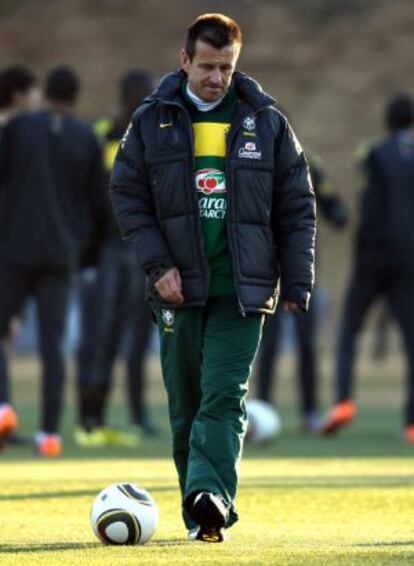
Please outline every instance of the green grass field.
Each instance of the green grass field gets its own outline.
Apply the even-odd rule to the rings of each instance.
[[[293,404],[293,387],[289,360],[283,366],[280,387],[280,403],[284,429],[275,443],[267,447],[247,447],[242,464],[238,504],[241,520],[230,532],[231,539],[221,546],[187,542],[180,516],[179,496],[174,468],[169,456],[168,424],[156,364],[149,369],[154,377],[150,395],[155,414],[163,434],[155,440],[145,440],[136,452],[120,448],[87,453],[75,447],[71,439],[71,428],[74,418],[72,402],[68,406],[64,421],[65,454],[60,461],[40,461],[29,448],[11,448],[0,455],[0,565],[69,565],[183,564],[190,561],[194,564],[347,564],[376,565],[414,562],[414,448],[406,447],[401,438],[402,366],[392,357],[380,368],[365,363],[361,369],[360,415],[355,424],[336,438],[328,440],[304,436],[299,431]],[[119,481],[132,481],[146,487],[157,500],[160,510],[160,524],[152,540],[145,547],[103,547],[94,537],[89,524],[89,510],[95,495],[106,485]],[[15,396],[24,433],[34,429],[37,417],[37,389],[36,370],[31,360],[20,360],[15,364],[16,378]],[[111,420],[124,425],[125,413],[118,385],[111,413]]]

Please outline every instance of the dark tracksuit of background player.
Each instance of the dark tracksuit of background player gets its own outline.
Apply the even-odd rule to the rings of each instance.
[[[336,394],[338,402],[350,399],[352,395],[356,338],[369,308],[376,299],[385,298],[402,332],[408,363],[408,375],[405,419],[407,424],[414,424],[414,202],[414,137],[407,129],[393,132],[370,150],[361,164],[365,185],[360,204],[360,219],[356,243],[354,268],[346,296],[338,343],[336,382]]]
[[[300,315],[293,314],[299,351],[298,381],[301,405],[301,413],[304,418],[304,427],[307,423],[311,426],[311,420],[315,417],[317,409],[316,343],[317,311],[315,306],[315,292],[310,302],[308,312]],[[279,308],[274,316],[270,317],[265,325],[258,361],[257,374],[257,397],[265,401],[272,402],[273,372],[279,349],[283,318],[283,310]],[[312,182],[315,192],[317,204],[317,209],[325,220],[338,229],[343,228],[347,222],[347,211],[339,196],[334,193],[331,185],[318,159],[310,152],[306,152],[308,160]]]
[[[100,148],[88,125],[69,114],[55,114],[46,109],[30,114],[23,114],[12,120],[3,131],[0,148],[0,335],[6,332],[11,316],[18,310],[29,295],[34,295],[38,312],[40,347],[43,366],[42,398],[43,402],[41,430],[48,433],[57,432],[62,403],[64,376],[64,362],[62,346],[72,274],[76,266],[93,222],[98,235],[106,223],[102,194],[102,162]],[[9,377],[3,346],[0,341],[0,403],[10,403]]]
[[[104,425],[104,413],[107,403],[115,359],[120,350],[126,330],[129,330],[125,351],[128,370],[127,389],[132,422],[148,432],[154,431],[147,416],[145,406],[145,386],[144,363],[151,333],[151,317],[145,299],[143,272],[137,268],[133,255],[122,239],[115,221],[109,199],[108,190],[109,178],[114,158],[125,129],[112,119],[101,119],[96,122],[94,129],[102,145],[106,172],[106,181],[102,189],[107,202],[109,219],[108,236],[98,263],[96,277],[91,280],[84,276],[81,281],[81,340],[78,357],[79,416],[80,424],[88,431]]]

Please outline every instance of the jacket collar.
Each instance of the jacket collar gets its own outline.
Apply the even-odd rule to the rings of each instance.
[[[276,101],[271,96],[264,92],[259,84],[254,79],[243,73],[236,71],[233,76],[233,80],[236,92],[239,98],[254,110],[257,111],[267,106],[273,105]],[[180,92],[181,86],[187,75],[182,69],[168,74],[162,78],[158,87],[145,101],[151,102],[156,100],[166,102],[175,102],[180,101]]]

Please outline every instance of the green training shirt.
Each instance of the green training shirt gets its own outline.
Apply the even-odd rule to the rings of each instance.
[[[235,288],[232,264],[228,246],[227,231],[227,191],[225,169],[226,145],[226,135],[230,127],[232,117],[237,105],[237,97],[233,87],[229,91],[219,105],[210,111],[204,112],[198,110],[185,93],[186,83],[183,89],[183,96],[191,117],[194,136],[195,168],[195,184],[199,201],[200,217],[205,249],[210,271],[210,279],[209,296],[219,296],[235,293]]]

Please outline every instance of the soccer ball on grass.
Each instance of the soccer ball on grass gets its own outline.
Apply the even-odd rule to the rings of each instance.
[[[117,483],[107,487],[98,494],[92,506],[90,519],[93,530],[98,539],[104,544],[121,545],[141,545],[146,543],[154,534],[158,521],[158,509],[156,503],[146,490],[132,483]]]
[[[265,444],[271,442],[279,434],[281,427],[281,423],[279,415],[275,408],[270,403],[257,399],[250,399],[252,400],[247,400],[246,405],[248,420],[248,424],[246,436],[246,442],[254,444]]]

